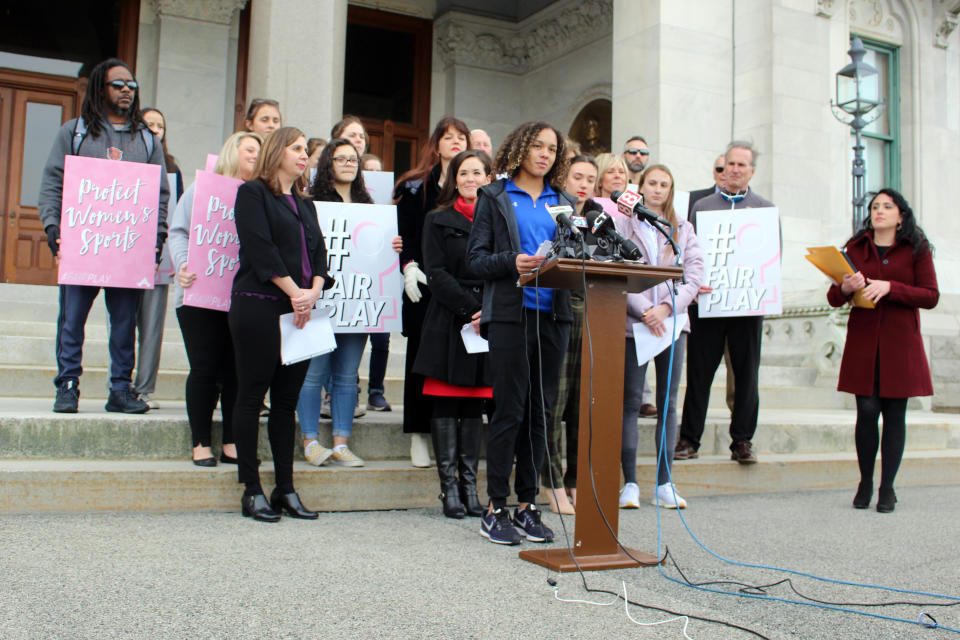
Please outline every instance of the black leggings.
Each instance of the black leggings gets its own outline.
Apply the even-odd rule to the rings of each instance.
[[[238,384],[237,401],[234,413],[234,428],[238,453],[238,480],[246,485],[245,495],[262,494],[257,453],[259,434],[259,414],[265,394],[270,390],[270,414],[268,420],[268,435],[274,463],[276,486],[283,493],[293,493],[293,458],[295,434],[294,414],[302,384],[311,361],[307,360],[287,366],[282,365],[280,357],[280,334],[278,320],[279,315],[290,310],[288,300],[276,301],[241,295],[234,295],[229,313],[229,324],[234,346]]]
[[[855,441],[862,482],[872,484],[876,456],[879,447],[881,451],[881,488],[892,488],[903,455],[905,443],[905,418],[907,398],[880,398],[876,393],[872,396],[856,396],[857,416],[855,431]],[[878,418],[883,415],[882,441],[878,429]]]
[[[223,426],[222,444],[234,444],[234,438],[232,417],[237,393],[237,385],[233,346],[229,329],[227,312],[184,306],[177,307],[176,312],[190,366],[190,370],[186,382],[186,407],[192,435],[193,446],[211,446],[212,415],[220,398]]]

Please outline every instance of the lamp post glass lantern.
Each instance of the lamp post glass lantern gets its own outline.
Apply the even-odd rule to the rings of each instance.
[[[882,110],[882,102],[880,98],[879,73],[877,69],[862,59],[867,52],[860,38],[853,37],[848,54],[852,61],[836,73],[835,99],[831,103],[834,117],[851,127],[855,136],[853,169],[852,227],[854,234],[865,217],[865,166],[863,154],[864,148],[861,133],[864,127],[878,118]]]

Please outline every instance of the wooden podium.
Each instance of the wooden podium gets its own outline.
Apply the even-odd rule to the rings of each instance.
[[[518,557],[556,571],[597,570],[658,565],[659,557],[629,548],[629,555],[620,548],[615,538],[618,531],[621,439],[622,435],[624,357],[636,357],[625,353],[626,294],[641,292],[667,279],[676,279],[682,277],[682,268],[578,260],[561,258],[542,267],[538,277],[526,275],[519,278],[521,285],[573,290],[583,291],[585,277],[587,302],[583,331],[577,485],[578,491],[573,549],[522,550]],[[587,326],[592,337],[593,361],[593,392],[591,397],[591,365]],[[604,523],[594,495],[593,487],[609,527]],[[592,455],[590,417],[592,406]],[[591,465],[588,457],[592,457],[593,478],[590,477]]]

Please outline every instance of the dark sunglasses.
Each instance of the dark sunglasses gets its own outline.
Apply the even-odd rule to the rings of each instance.
[[[138,88],[138,83],[135,81],[131,81],[113,80],[115,81],[108,82],[107,85],[119,91],[120,91],[125,87],[135,92]]]
[[[714,168],[715,172],[719,174],[724,172],[725,168],[724,166],[719,166]]]
[[[626,153],[630,155],[635,155],[639,154],[643,156],[649,156],[649,150],[639,149],[626,149]]]

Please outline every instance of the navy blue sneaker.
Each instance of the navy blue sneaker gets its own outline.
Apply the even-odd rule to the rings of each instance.
[[[514,513],[513,524],[517,531],[530,542],[552,542],[554,535],[553,531],[541,523],[541,516],[535,505],[531,503],[522,510],[516,509]]]
[[[78,413],[79,389],[76,380],[68,380],[66,383],[57,388],[55,403],[54,402],[53,411],[59,413]]]
[[[509,512],[505,509],[501,508],[493,511],[494,512],[485,511],[481,517],[481,527],[480,534],[488,539],[492,542],[505,545],[515,545],[520,544],[522,540],[521,536],[514,527],[509,516]]]

